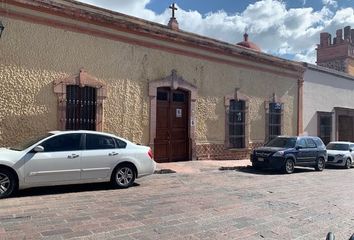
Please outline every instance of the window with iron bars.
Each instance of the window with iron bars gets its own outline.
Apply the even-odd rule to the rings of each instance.
[[[81,87],[77,85],[67,85],[66,104],[66,122],[65,126],[66,130],[96,130],[96,107],[97,103],[96,99],[97,97],[96,88],[90,87]]]
[[[269,103],[269,112],[268,127],[269,129],[268,140],[271,140],[278,136],[282,134],[281,130],[282,122],[282,105],[281,103],[277,103],[273,102],[275,103]]]
[[[245,148],[245,101],[241,100],[230,100],[229,113],[228,119],[229,135],[229,147],[232,148]]]
[[[329,112],[317,112],[318,116],[318,136],[321,138],[325,145],[326,145],[331,141],[332,125],[332,114]]]

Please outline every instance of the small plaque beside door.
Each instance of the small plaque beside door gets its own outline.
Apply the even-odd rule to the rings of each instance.
[[[176,118],[181,118],[182,116],[182,109],[178,108],[176,110]]]

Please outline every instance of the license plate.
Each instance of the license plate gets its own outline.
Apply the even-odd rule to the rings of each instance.
[[[258,162],[259,161],[263,162],[264,160],[264,158],[258,158]]]

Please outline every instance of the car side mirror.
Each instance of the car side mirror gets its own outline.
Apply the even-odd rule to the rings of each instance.
[[[353,150],[354,149],[349,149],[349,152],[352,152]]]
[[[33,149],[35,153],[36,152],[43,152],[44,151],[44,147],[39,145],[37,146]]]
[[[296,146],[296,150],[299,150],[303,148],[302,146]]]

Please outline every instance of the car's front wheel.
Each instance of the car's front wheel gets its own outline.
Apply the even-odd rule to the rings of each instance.
[[[0,199],[3,198],[5,198],[11,195],[16,189],[17,184],[16,179],[13,173],[10,171],[6,169],[0,169]]]
[[[325,167],[325,160],[323,158],[319,158],[316,163],[315,168],[316,171],[323,171]]]
[[[115,170],[112,176],[112,182],[115,187],[120,188],[127,188],[133,185],[134,182],[136,177],[135,174],[135,172],[133,166],[130,164],[123,164],[125,165],[118,166]]]
[[[349,157],[346,161],[345,166],[344,166],[346,169],[350,169],[351,167],[351,165],[352,163],[350,158]]]
[[[287,158],[283,167],[283,171],[284,173],[289,174],[293,173],[295,168],[295,163],[293,159],[289,158],[288,159]]]

